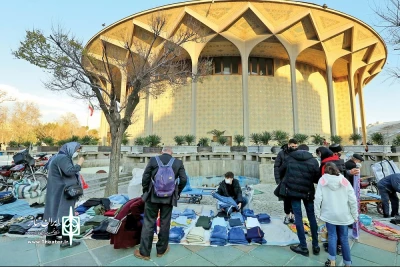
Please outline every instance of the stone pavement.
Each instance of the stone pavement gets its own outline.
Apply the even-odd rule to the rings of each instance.
[[[22,238],[13,238],[5,236],[0,236],[0,266],[7,266],[323,266],[328,254],[324,250],[317,256],[311,255],[307,257],[295,254],[287,247],[265,246],[235,246],[213,247],[171,245],[171,251],[163,257],[157,259],[154,245],[150,261],[139,260],[133,256],[133,248],[127,249],[113,249],[109,241],[89,240],[83,240],[81,245],[72,248],[60,249],[58,244],[47,247],[40,243],[36,244],[28,241],[34,241],[34,239]],[[400,245],[395,242],[382,239],[363,232],[359,241],[355,243],[351,242],[351,253],[354,266],[400,266]],[[338,257],[338,266],[343,266],[341,257]]]

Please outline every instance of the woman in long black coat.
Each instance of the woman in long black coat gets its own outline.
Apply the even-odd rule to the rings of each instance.
[[[52,157],[48,169],[48,176],[47,191],[45,203],[44,217],[49,223],[46,239],[46,245],[50,245],[52,241],[56,241],[56,236],[60,234],[60,230],[63,216],[69,216],[70,206],[74,212],[76,200],[72,199],[72,200],[66,198],[64,191],[67,187],[78,183],[81,184],[79,177],[79,172],[84,159],[80,157],[77,164],[73,164],[73,158],[77,157],[82,145],[76,142],[69,142],[62,146],[58,154]],[[61,240],[65,241],[60,246],[61,248],[74,246],[79,245],[81,242],[73,241],[71,246],[69,242],[69,236],[63,236]]]

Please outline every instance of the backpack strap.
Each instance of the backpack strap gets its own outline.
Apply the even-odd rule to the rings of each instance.
[[[165,166],[169,167],[173,167],[172,166],[174,162],[175,158],[171,158],[167,165]]]
[[[157,155],[155,158],[157,162],[159,168],[160,167],[165,166],[161,161]]]

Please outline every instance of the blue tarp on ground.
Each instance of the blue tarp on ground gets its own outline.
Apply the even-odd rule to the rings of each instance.
[[[43,213],[44,211],[44,206],[36,208],[34,207],[30,207],[27,201],[26,201],[22,199],[17,199],[15,202],[3,205],[0,206],[0,214],[13,214],[19,216],[37,215],[39,213]]]

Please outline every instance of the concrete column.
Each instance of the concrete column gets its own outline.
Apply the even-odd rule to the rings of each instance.
[[[151,103],[152,101],[151,96],[148,92],[146,96],[145,109],[145,125],[144,130],[145,128],[145,134],[148,135],[152,134],[153,130],[153,112]]]
[[[348,76],[349,90],[350,96],[352,121],[353,133],[358,133],[358,125],[357,114],[356,99],[355,92],[354,77],[351,66],[348,66]]]
[[[245,54],[241,53],[242,69],[242,89],[243,109],[243,135],[245,136],[245,140],[244,145],[247,146],[249,145],[249,134],[250,136],[249,129],[249,116],[248,85],[248,55],[246,52]]]
[[[367,141],[367,137],[366,122],[365,112],[364,103],[363,89],[362,82],[363,81],[359,80],[358,85],[358,91],[360,110],[361,120],[362,136],[363,140],[363,144],[366,145]]]
[[[330,121],[331,135],[337,135],[336,117],[335,108],[335,103],[333,85],[332,66],[329,64],[327,64],[327,79],[328,91],[329,107]]]
[[[299,133],[299,129],[298,112],[298,106],[297,91],[296,72],[296,58],[291,56],[290,61],[291,83],[292,99],[292,105],[293,125],[293,130],[294,134]]]
[[[192,81],[191,86],[191,134],[196,136],[197,115],[197,83]],[[192,72],[195,74],[197,74],[198,62],[198,57],[194,57],[196,58],[192,58]]]

